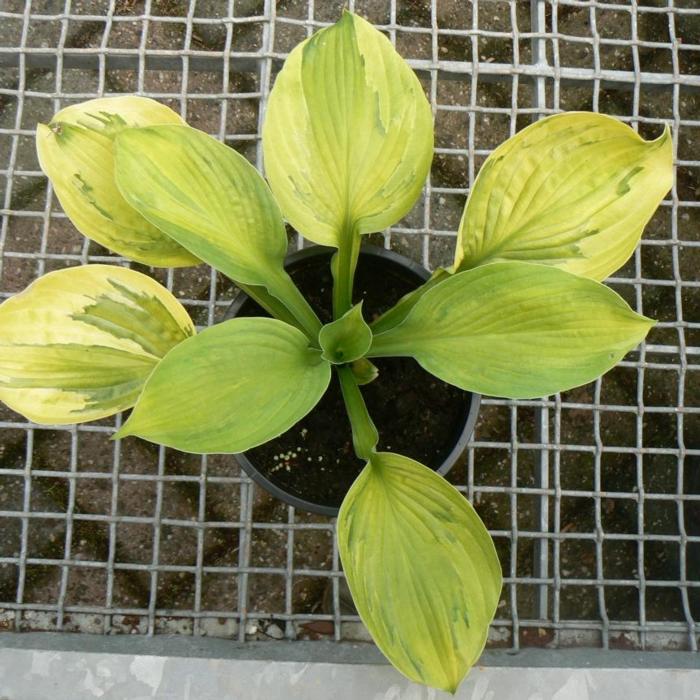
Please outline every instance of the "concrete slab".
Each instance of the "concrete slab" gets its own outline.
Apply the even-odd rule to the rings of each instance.
[[[219,640],[149,639],[91,637],[93,651],[87,651],[85,636],[55,635],[0,635],[0,700],[178,700],[416,700],[446,700],[449,695],[411,683],[384,662],[371,645],[317,644],[302,643],[237,645]],[[462,685],[455,697],[459,700],[617,700],[624,697],[639,700],[700,700],[700,662],[694,654],[611,652],[583,650],[532,653],[532,649],[517,655],[490,652]],[[285,661],[285,654],[292,651],[292,658]]]

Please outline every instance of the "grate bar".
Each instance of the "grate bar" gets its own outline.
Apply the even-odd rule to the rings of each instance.
[[[636,74],[632,71],[605,69],[593,69],[561,67],[557,70],[544,63],[534,65],[522,64],[515,68],[510,64],[492,62],[446,61],[434,62],[426,60],[408,59],[408,63],[421,76],[436,70],[441,79],[460,79],[475,72],[486,81],[511,79],[514,75],[534,80],[539,83],[544,79],[557,79],[560,85],[574,85],[597,80],[603,89],[633,89],[635,83],[640,82],[650,88],[666,89],[680,80],[672,74],[644,72]],[[104,63],[106,70],[118,70],[181,71],[183,61],[188,60],[189,70],[196,72],[219,72],[225,55],[211,56],[212,52],[185,51],[171,52],[151,52],[144,59],[137,50],[96,55],[88,50],[66,50],[62,58],[63,69],[97,70],[100,64]],[[231,57],[235,70],[246,73],[255,71],[263,60],[271,60],[276,71],[280,68],[286,55],[273,53],[268,55],[261,54]],[[57,70],[57,59],[53,49],[33,49],[31,53],[21,54],[25,67],[30,69]],[[16,51],[0,47],[0,68],[19,68],[20,56]],[[684,75],[682,81],[683,90],[700,91],[700,76]],[[540,43],[546,35],[532,40]]]

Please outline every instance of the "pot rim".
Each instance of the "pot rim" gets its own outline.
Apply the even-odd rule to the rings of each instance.
[[[301,510],[331,517],[337,517],[340,507],[329,506],[304,499],[289,493],[271,481],[257,469],[243,451],[234,455],[240,465],[251,479],[273,496],[287,504]],[[445,476],[452,468],[465,449],[473,433],[480,407],[481,395],[473,392],[464,392],[472,395],[464,424],[458,438],[436,473]],[[360,250],[360,254],[391,261],[412,272],[425,281],[431,276],[427,269],[410,259],[393,251],[364,243]],[[327,246],[313,245],[291,253],[284,260],[285,269],[288,265],[326,254],[332,254],[337,249]],[[241,290],[226,311],[225,320],[234,318],[242,306],[250,298]]]

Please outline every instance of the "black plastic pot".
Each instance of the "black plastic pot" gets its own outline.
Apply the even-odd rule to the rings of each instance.
[[[308,482],[308,493],[305,485],[292,488],[284,485],[284,479],[273,475],[281,463],[268,467],[272,457],[260,458],[259,447],[236,456],[242,467],[252,479],[271,494],[296,508],[328,516],[336,516],[342,498],[355,475],[345,472],[333,474],[333,470],[342,468],[330,463],[328,475],[316,473]],[[386,279],[387,296],[404,294],[411,288],[416,288],[429,277],[429,272],[404,256],[373,246],[363,246],[358,263],[358,274],[356,278],[356,301],[363,297],[363,289],[360,283],[363,276],[370,278],[374,287],[383,285]],[[409,370],[425,374],[432,390],[450,393],[454,409],[449,412],[449,432],[432,464],[420,459],[442,476],[448,473],[464,450],[475,426],[480,404],[480,396],[448,386],[424,373],[417,365]],[[331,279],[329,265],[334,249],[318,246],[313,246],[289,255],[284,266],[310,301],[324,323],[330,320]],[[227,311],[226,320],[238,316],[258,316],[266,313],[253,301],[241,291]],[[320,498],[310,493],[318,489],[320,477],[334,480],[329,486],[341,488],[343,492]],[[270,442],[265,449],[269,450],[301,424],[301,422],[282,436]],[[351,436],[346,416],[343,425],[337,426]],[[336,438],[336,424],[333,425],[327,436]],[[407,287],[399,294],[394,287],[398,284]],[[416,436],[419,428],[425,433],[426,425],[416,425]],[[319,466],[308,458],[310,470]],[[417,400],[421,401],[430,392],[422,392]],[[362,465],[358,462],[352,469],[358,472]],[[295,468],[301,471],[308,465],[304,463]],[[325,409],[320,405],[309,414]],[[366,298],[364,307],[366,312],[370,299]],[[389,307],[397,300],[388,298]],[[318,299],[313,298],[314,290],[318,290]],[[296,436],[291,444],[295,444],[300,438]],[[363,393],[373,386],[363,387]],[[397,447],[396,452],[407,454]],[[380,441],[383,436],[380,427]],[[349,459],[344,453],[343,460]]]

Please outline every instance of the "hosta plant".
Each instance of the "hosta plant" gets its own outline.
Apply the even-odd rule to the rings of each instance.
[[[409,355],[435,376],[464,390],[513,399],[540,397],[595,380],[643,340],[652,323],[600,282],[630,258],[644,227],[671,184],[672,143],[668,130],[651,142],[612,117],[583,112],[559,114],[537,121],[506,141],[488,157],[472,187],[459,228],[454,261],[378,319],[366,319],[353,298],[353,277],[363,236],[392,226],[413,208],[429,171],[433,150],[433,115],[420,81],[381,33],[357,16],[346,12],[336,24],[318,32],[291,52],[270,93],[262,136],[267,182],[243,156],[208,135],[188,126],[167,107],[140,97],[105,98],[71,106],[37,129],[38,157],[67,215],[81,232],[124,257],[156,267],[209,264],[236,282],[272,316],[229,320],[197,333],[186,311],[170,292],[146,275],[122,266],[93,264],[51,272],[0,306],[0,399],[31,420],[48,424],[80,423],[134,408],[114,437],[134,436],[193,453],[239,453],[276,437],[305,416],[325,393],[333,372],[339,376],[356,452],[367,464],[345,497],[337,520],[338,543],[345,574],[359,614],[383,653],[408,679],[453,692],[482,651],[501,591],[501,570],[490,536],[469,502],[437,473],[402,455],[376,451],[378,435],[359,386],[372,378],[371,358]],[[308,240],[338,249],[332,260],[334,321],[324,326],[285,271],[286,221]]]

